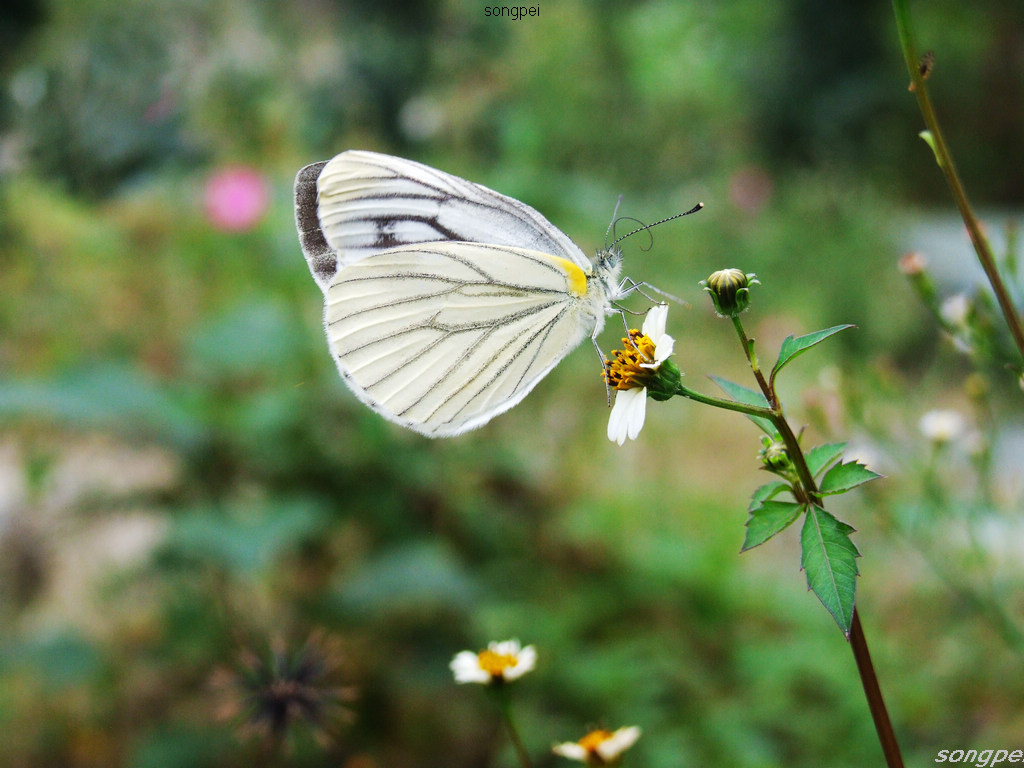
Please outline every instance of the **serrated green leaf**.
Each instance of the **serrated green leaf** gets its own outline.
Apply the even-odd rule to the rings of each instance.
[[[762,393],[748,388],[717,376],[709,377],[730,397],[737,402],[760,407],[768,408],[769,404]],[[769,420],[762,417],[747,414],[748,418],[752,421],[763,431],[774,439],[778,437],[778,432]]]
[[[781,346],[778,359],[772,371],[770,379],[773,381],[775,377],[785,365],[797,356],[831,336],[841,331],[855,326],[849,324],[836,326],[797,337],[790,335],[783,342]]]
[[[814,447],[806,453],[805,458],[807,465],[813,478],[817,478],[820,473],[842,455],[847,443],[844,442],[840,443],[834,443],[822,444]]]
[[[790,488],[787,483],[780,481],[775,481],[763,485],[756,489],[752,495],[750,504],[748,507],[748,512],[752,510],[763,502],[774,497],[779,493]]]
[[[878,473],[872,471],[862,464],[852,461],[834,465],[822,479],[819,490],[824,495],[830,495],[844,493],[859,485],[881,477]]]
[[[856,579],[858,572],[856,561],[859,553],[849,536],[855,531],[852,527],[840,521],[820,507],[814,506],[807,512],[801,532],[801,545],[802,549],[801,566],[805,571],[809,587],[816,595],[833,617],[845,635],[849,637],[856,592]]]
[[[746,523],[746,534],[744,543],[741,551],[746,551],[765,542],[786,528],[794,522],[801,512],[805,510],[805,506],[796,502],[776,501],[767,501],[749,510],[750,515]]]

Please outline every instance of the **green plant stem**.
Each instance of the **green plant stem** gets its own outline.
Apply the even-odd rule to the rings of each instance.
[[[903,768],[904,764],[892,724],[888,714],[868,648],[856,605],[852,613],[850,630],[848,638],[879,740],[889,768]],[[758,366],[752,343],[747,336],[738,316],[733,316],[732,320],[752,370],[766,399],[772,406],[765,415],[777,429],[799,478],[799,486],[793,489],[802,502],[814,504],[823,508],[822,496],[810,471],[798,440],[783,413],[782,407],[772,385],[766,381]]]
[[[900,750],[879,685],[857,609],[855,605],[853,612],[849,639],[864,691],[888,768],[903,768],[904,765]]]
[[[792,430],[780,407],[768,417],[779,432],[780,436],[785,444],[788,455],[797,471],[801,487],[807,498],[801,500],[823,508],[822,498],[812,474],[808,466],[798,439]]]
[[[520,737],[512,716],[510,706],[504,691],[499,691],[499,706],[506,729],[513,746],[517,754],[518,759],[522,768],[532,768],[532,763],[528,753]]]
[[[914,44],[909,11],[906,0],[892,0],[900,43],[921,113],[932,139],[932,147],[938,164],[947,182],[956,205],[964,222],[980,263],[986,275],[1020,355],[1024,360],[1024,327],[999,272],[989,244],[972,209],[956,169],[952,156],[939,125],[920,67]]]
[[[772,417],[773,412],[770,408],[742,403],[737,401],[723,399],[703,394],[688,388],[680,383],[675,390],[675,394],[704,404],[753,416],[757,416],[768,419]]]
[[[734,315],[731,319],[742,344],[743,349],[755,378],[771,409],[780,410],[779,404],[772,388],[762,373],[753,347],[753,343],[746,334],[738,315]]]
[[[801,485],[808,498],[802,500],[822,507],[822,500],[813,477],[808,467],[798,440],[784,415],[783,410],[773,386],[765,378],[759,367],[753,344],[746,333],[739,316],[733,316],[731,319],[751,368],[764,397],[769,404],[768,412],[760,414],[772,422],[786,446],[788,454],[798,473]]]

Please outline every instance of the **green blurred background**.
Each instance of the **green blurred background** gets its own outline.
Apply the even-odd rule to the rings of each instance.
[[[302,259],[292,221],[291,183],[299,167],[355,147],[415,158],[529,202],[591,253],[600,246],[619,193],[623,213],[649,222],[705,202],[704,212],[625,242],[626,273],[687,299],[668,319],[689,385],[713,392],[707,373],[748,383],[739,346],[696,286],[712,270],[736,265],[762,279],[746,322],[768,361],[784,336],[847,322],[858,326],[791,366],[782,387],[793,423],[807,426],[805,443],[847,439],[888,479],[834,504],[863,553],[858,604],[908,764],[930,764],[940,748],[1024,748],[1024,647],[1021,643],[1020,394],[998,366],[988,368],[984,411],[964,390],[975,365],[949,345],[896,268],[900,254],[929,242],[942,260],[942,296],[970,288],[977,275],[945,187],[925,144],[887,1],[541,2],[539,17],[494,19],[469,0],[374,2],[311,0],[37,0],[0,10],[0,765],[16,766],[345,766],[349,768],[517,765],[482,690],[455,686],[446,665],[457,651],[513,636],[539,647],[539,669],[515,685],[516,715],[537,767],[565,763],[547,750],[595,725],[643,727],[629,766],[869,766],[882,760],[847,643],[804,583],[795,530],[740,556],[748,496],[766,477],[757,471],[758,430],[740,417],[678,400],[651,404],[641,439],[620,449],[605,439],[606,398],[592,350],[578,349],[515,410],[460,438],[434,442],[392,426],[361,406],[338,378],[319,327],[323,300]],[[963,176],[997,237],[1024,197],[1024,9],[1019,0],[911,2],[921,47],[938,53],[931,86]],[[304,680],[313,703],[343,699],[344,718],[324,706],[288,728],[287,748],[245,734],[244,685],[276,651],[291,659],[304,647],[314,669]],[[915,424],[934,407],[960,408],[989,448],[983,472],[969,446],[933,451]],[[227,177],[252,208],[238,220],[217,207]]]

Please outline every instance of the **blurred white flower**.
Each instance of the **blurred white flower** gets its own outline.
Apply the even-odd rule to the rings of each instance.
[[[942,302],[940,309],[940,315],[950,325],[956,327],[962,327],[966,325],[970,315],[971,309],[971,303],[967,295],[960,293],[949,297]]]
[[[491,642],[486,650],[475,653],[471,651],[462,651],[455,656],[449,665],[454,675],[456,683],[497,684],[514,680],[533,670],[536,663],[536,651],[534,646],[521,647],[517,639],[499,642]]]
[[[947,444],[961,437],[965,431],[965,423],[962,415],[956,411],[950,410],[934,409],[923,414],[919,422],[919,429],[924,437],[936,444]]]
[[[618,764],[624,751],[631,747],[641,735],[641,729],[636,726],[622,727],[613,732],[602,730],[596,730],[589,733],[577,742],[567,742],[553,746],[553,752],[561,756],[584,763],[590,766],[605,766]]]

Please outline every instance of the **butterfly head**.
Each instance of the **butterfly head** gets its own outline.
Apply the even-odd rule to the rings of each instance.
[[[593,260],[596,279],[601,282],[607,296],[614,300],[620,292],[620,273],[622,265],[622,251],[616,244],[598,251]]]

